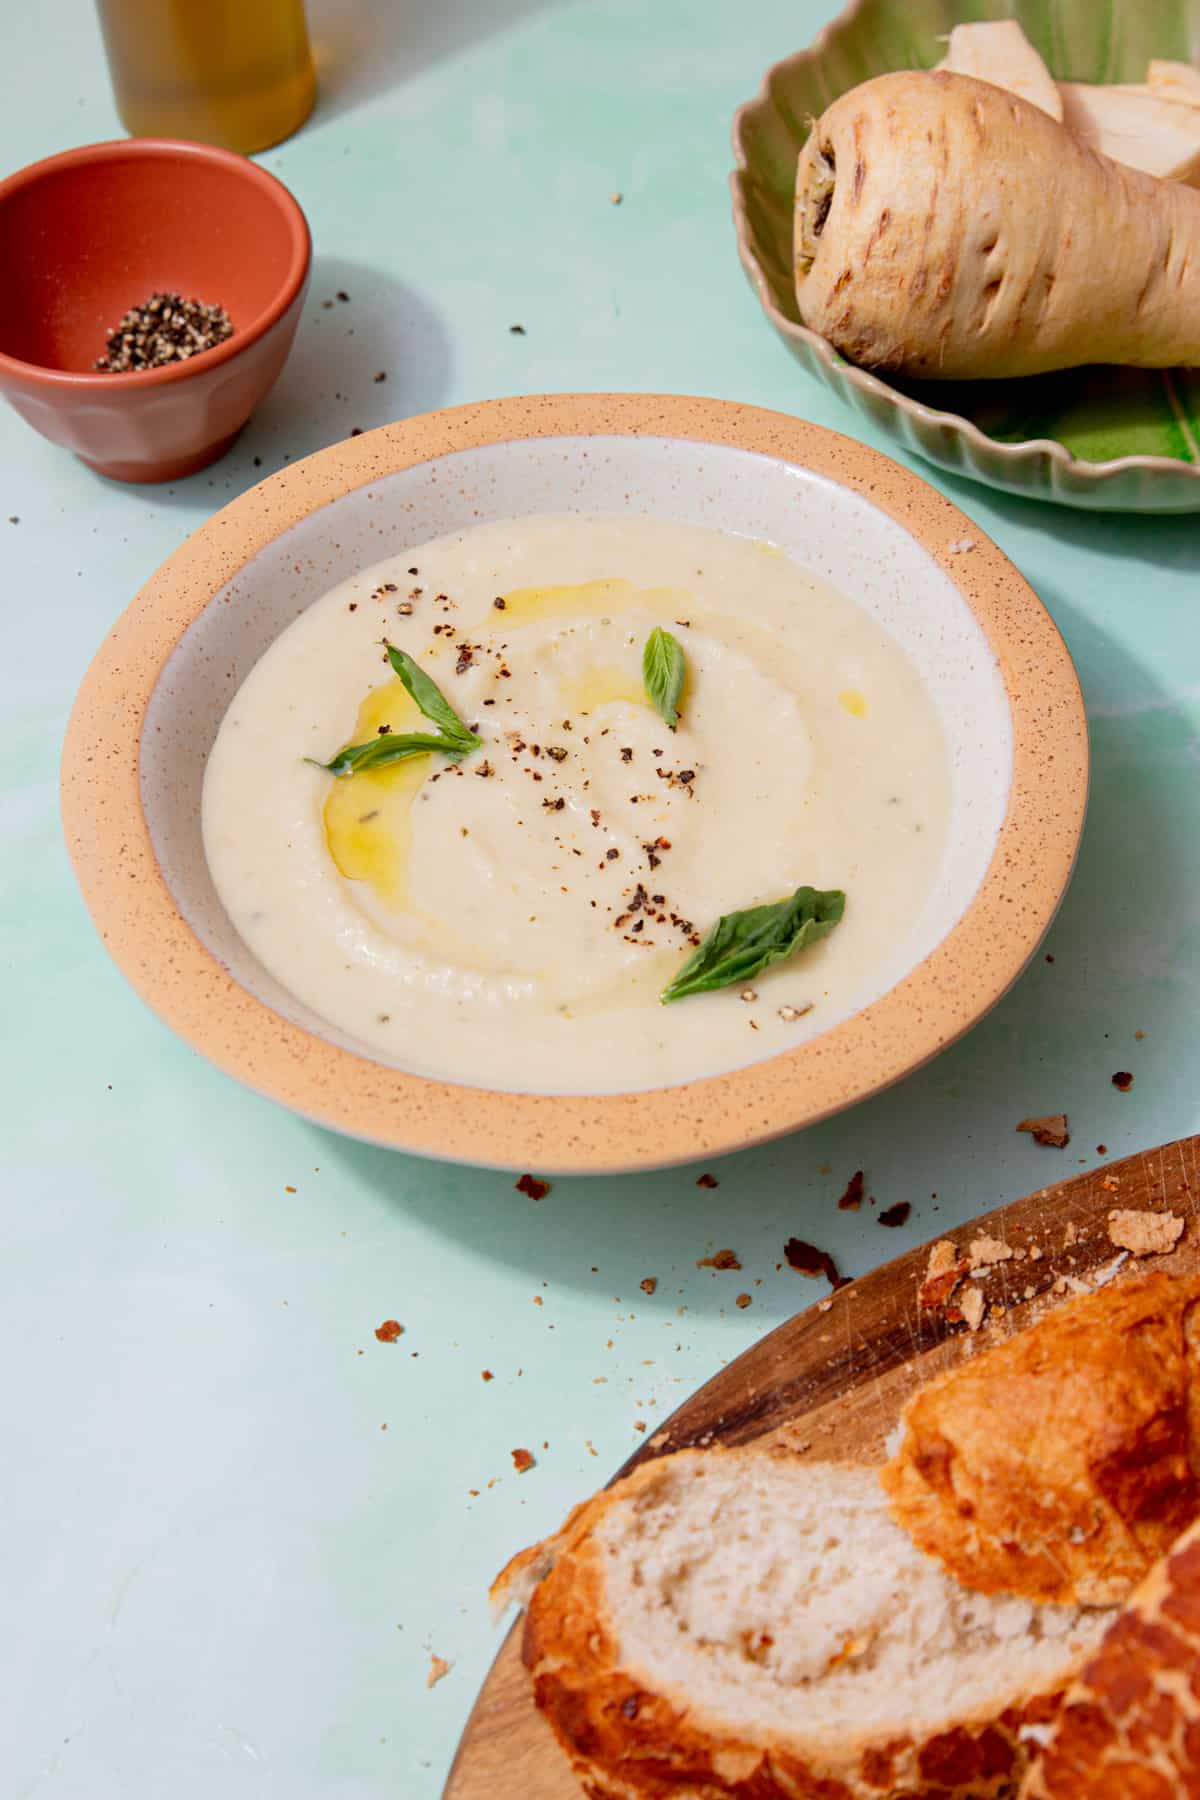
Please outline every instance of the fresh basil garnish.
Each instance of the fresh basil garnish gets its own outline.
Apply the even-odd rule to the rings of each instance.
[[[309,757],[303,760],[336,776],[346,776],[383,767],[416,756],[438,751],[456,761],[466,754],[466,749],[456,745],[446,738],[432,734],[387,732],[359,745],[346,746],[328,763],[322,764]]]
[[[344,746],[329,763],[322,764],[309,757],[304,760],[336,776],[350,776],[362,771],[378,769],[414,756],[439,752],[456,762],[481,745],[483,740],[464,724],[436,685],[409,654],[384,641],[389,663],[422,713],[439,727],[439,735],[416,733],[384,733],[362,744]]]
[[[674,730],[679,719],[678,703],[685,676],[685,660],[683,648],[673,634],[657,626],[651,632],[644,647],[642,669],[644,687],[649,698],[666,724]]]
[[[774,961],[787,957],[827,936],[842,919],[846,895],[841,890],[819,891],[804,885],[786,899],[722,916],[659,998],[664,1004],[692,995],[748,981]]]
[[[385,641],[389,663],[424,716],[433,722],[446,737],[460,741],[464,752],[479,747],[482,740],[464,724],[436,685],[409,654]]]

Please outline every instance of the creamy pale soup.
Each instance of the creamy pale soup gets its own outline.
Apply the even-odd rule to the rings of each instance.
[[[911,968],[944,848],[951,792],[947,752],[934,704],[910,658],[868,613],[769,545],[692,526],[615,517],[544,516],[481,526],[420,545],[345,582],[306,610],[258,661],[229,707],[208,761],[203,798],[203,835],[214,883],[237,930],[274,977],[316,1014],[373,1054],[414,1071],[510,1089],[603,1092],[678,1082],[777,1054],[843,1019]],[[829,935],[744,981],[663,1004],[658,997],[721,916],[785,897],[802,885],[845,892],[844,918]],[[388,663],[384,641],[413,656],[481,744],[456,762],[437,751],[339,778],[314,765],[382,735],[434,731]],[[665,724],[643,685],[643,646],[657,626],[677,640],[685,669],[676,730]]]

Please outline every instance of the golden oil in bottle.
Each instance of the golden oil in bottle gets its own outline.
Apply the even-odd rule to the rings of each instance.
[[[135,136],[164,136],[206,142],[248,154],[275,144],[295,131],[311,111],[317,90],[302,0],[97,0],[117,108],[128,131]]]

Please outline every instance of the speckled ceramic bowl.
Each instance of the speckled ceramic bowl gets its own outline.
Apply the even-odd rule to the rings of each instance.
[[[497,401],[413,419],[337,445],[277,474],[215,515],[153,577],[111,632],[85,679],[69,725],[63,764],[63,816],[78,879],[108,950],[141,995],[185,1039],[234,1076],[315,1121],[355,1136],[427,1155],[543,1171],[614,1171],[705,1158],[814,1122],[902,1078],[967,1030],[1015,981],[1050,923],[1072,870],[1085,806],[1088,749],[1081,696],[1066,649],[1046,612],[1016,570],[961,512],[913,474],[851,440],[780,415],[713,401],[643,396],[565,396]],[[954,773],[949,845],[914,964],[871,1003],[792,1051],[736,1071],[669,1088],[601,1096],[499,1092],[431,1080],[378,1060],[314,1017],[273,981],[232,928],[212,888],[200,834],[200,791],[206,757],[231,696],[265,648],[306,606],[351,572],[426,538],[483,520],[571,510],[660,516],[766,538],[858,599],[899,639],[920,667],[948,737]]]
[[[1191,60],[1200,41],[1199,0],[1007,0],[854,0],[812,45],[769,69],[758,95],[739,110],[734,121],[733,206],[740,258],[769,320],[802,366],[905,448],[947,470],[1014,493],[1082,508],[1152,512],[1200,511],[1200,371],[1147,371],[1093,367],[1015,381],[938,383],[886,380],[846,362],[826,340],[800,323],[792,282],[792,210],[796,161],[811,121],[848,88],[893,69],[931,67],[944,53],[944,40],[954,23],[1015,15],[1057,78],[1100,83],[1142,81],[1151,57]]]

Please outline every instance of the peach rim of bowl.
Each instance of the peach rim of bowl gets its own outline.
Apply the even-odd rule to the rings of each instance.
[[[177,382],[231,360],[265,336],[282,318],[303,291],[311,261],[311,236],[306,216],[292,193],[277,177],[248,158],[221,148],[188,140],[164,138],[131,138],[105,141],[64,151],[22,168],[0,181],[0,205],[23,187],[33,185],[47,173],[59,169],[118,160],[184,160],[221,166],[264,191],[278,207],[290,228],[291,254],[286,274],[270,304],[223,343],[184,361],[160,368],[119,373],[62,370],[16,358],[0,350],[0,374],[70,392],[94,388],[110,394],[147,390]]]
[[[954,1042],[998,1002],[1031,960],[1053,918],[1073,870],[1088,796],[1088,742],[1082,695],[1067,648],[1049,615],[1018,571],[974,523],[919,476],[852,439],[788,416],[724,401],[665,396],[584,394],[500,399],[408,419],[341,442],[281,471],[228,505],[192,535],[153,576],[112,629],[85,676],[68,725],[62,768],[62,816],[77,880],[108,951],[140,996],[179,1036],[223,1071],[319,1125],[376,1144],[451,1162],[554,1173],[616,1173],[712,1158],[811,1125],[894,1084]],[[963,915],[928,956],[880,998],[818,1037],[759,1063],[671,1087],[604,1095],[536,1094],[462,1085],[408,1073],[337,1046],[282,1017],[243,988],[184,922],[156,860],[140,796],[139,746],[148,704],[162,669],[183,635],[221,589],[277,536],[344,494],[407,467],[480,446],[564,436],[657,437],[737,449],[793,463],[849,488],[908,531],[954,583],[985,633],[999,669],[1013,721],[1013,758],[1007,808],[984,879]]]

